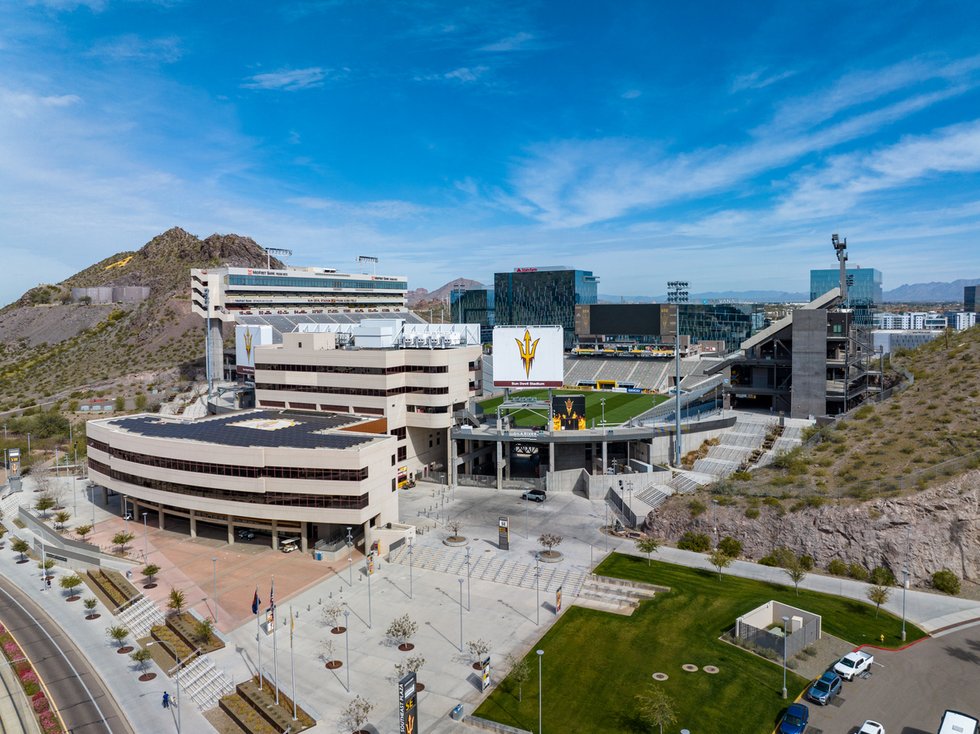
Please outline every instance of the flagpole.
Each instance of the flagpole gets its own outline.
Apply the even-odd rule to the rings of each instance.
[[[260,690],[263,688],[263,674],[261,660],[261,630],[260,615],[261,607],[256,588],[254,602],[254,611],[256,616],[257,630],[257,651],[258,667]]]
[[[290,605],[290,648],[291,684],[292,691],[291,695],[293,703],[293,720],[297,720],[297,707],[295,691],[294,647],[293,641],[294,633],[294,617],[292,609]]]
[[[274,600],[274,576],[272,582],[272,590],[270,594],[270,602],[273,614],[273,645],[274,667],[275,689],[275,696],[276,704],[279,705],[279,689],[278,676],[277,653],[277,632],[278,622]]]

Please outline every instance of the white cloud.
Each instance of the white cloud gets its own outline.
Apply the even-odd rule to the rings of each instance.
[[[114,38],[105,40],[93,46],[90,55],[116,62],[145,61],[168,63],[173,63],[179,60],[183,54],[179,38],[173,36],[167,37],[145,39],[133,34],[127,34]]]
[[[53,10],[60,11],[73,11],[79,8],[85,7],[95,12],[100,12],[104,10],[107,5],[107,0],[32,0],[28,3],[32,5],[46,7]]]
[[[4,117],[4,110],[11,116],[19,118],[29,117],[46,109],[67,107],[81,103],[81,97],[74,94],[50,95],[42,95],[31,92],[10,90],[0,87],[0,120]]]
[[[288,203],[305,209],[327,211],[333,214],[358,219],[400,220],[414,218],[425,212],[425,208],[409,202],[397,200],[384,200],[365,202],[343,201],[319,197],[295,197],[288,200]]]
[[[536,40],[536,35],[525,32],[520,32],[513,35],[483,46],[478,49],[479,51],[490,52],[508,52],[528,49],[531,44]]]
[[[747,74],[737,76],[732,82],[731,89],[733,93],[751,89],[754,90],[763,89],[771,85],[792,77],[799,73],[795,70],[787,70],[768,73],[769,68],[762,68]]]
[[[477,66],[475,67],[461,67],[446,73],[442,76],[448,80],[453,80],[465,83],[469,83],[476,82],[489,71],[489,66]]]
[[[320,67],[309,67],[301,69],[286,69],[273,72],[258,74],[251,76],[240,86],[249,89],[295,91],[322,86],[328,72]]]
[[[642,95],[642,91],[637,89],[629,89],[621,94],[621,98],[625,99],[630,100],[638,98]]]

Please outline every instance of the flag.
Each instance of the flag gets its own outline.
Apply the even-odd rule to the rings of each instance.
[[[270,607],[273,612],[275,611],[274,590],[274,578],[271,583],[270,596]]]
[[[258,614],[261,602],[257,592],[257,587],[256,587],[253,598],[252,605],[252,613],[256,615]]]

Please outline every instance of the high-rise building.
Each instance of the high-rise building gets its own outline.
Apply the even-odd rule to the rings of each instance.
[[[515,268],[514,272],[496,273],[494,278],[495,324],[499,326],[516,325],[559,325],[564,327],[564,349],[571,349],[574,344],[575,309],[577,305],[596,304],[598,299],[597,286],[599,279],[590,271],[571,269],[559,266]]]
[[[480,325],[482,342],[489,343],[492,339],[492,329],[495,324],[495,296],[493,287],[481,287],[483,288],[453,289],[450,294],[451,312],[452,323],[475,323]]]
[[[846,271],[848,284],[846,301],[842,306],[853,311],[853,324],[858,327],[871,327],[873,323],[873,315],[882,302],[882,274],[878,269],[870,268],[848,267]],[[836,269],[816,269],[810,271],[810,300],[815,300],[831,290],[840,287],[840,270]]]
[[[976,285],[971,286],[966,286],[964,289],[964,311],[976,313],[980,313],[980,290],[980,286]]]

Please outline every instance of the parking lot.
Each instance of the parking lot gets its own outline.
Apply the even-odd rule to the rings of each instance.
[[[888,734],[935,734],[944,710],[955,709],[976,716],[980,708],[980,626],[972,626],[935,638],[928,638],[902,651],[869,650],[875,657],[871,677],[843,683],[842,693],[829,705],[824,707],[807,702],[811,715],[807,734],[855,732],[867,718],[882,724]]]

